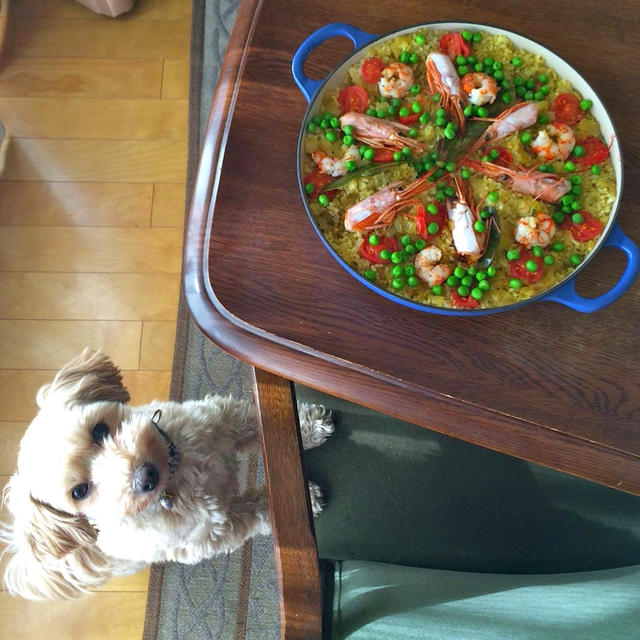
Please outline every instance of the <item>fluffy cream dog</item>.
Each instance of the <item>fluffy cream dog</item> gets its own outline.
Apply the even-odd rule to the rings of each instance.
[[[258,440],[253,410],[248,403],[218,396],[183,403],[159,402],[134,408],[126,404],[130,398],[115,364],[104,354],[87,350],[61,369],[50,384],[41,387],[36,398],[40,410],[21,440],[17,468],[5,491],[5,502],[13,519],[2,531],[9,556],[3,582],[10,593],[33,599],[76,597],[101,585],[112,576],[133,573],[151,563],[169,561],[191,563],[238,548],[250,537],[270,531],[267,501],[263,486],[239,491],[239,453],[255,450]],[[299,406],[303,444],[308,448],[322,444],[333,429],[330,413],[318,405]],[[310,493],[315,512],[320,509],[319,490],[314,485]]]

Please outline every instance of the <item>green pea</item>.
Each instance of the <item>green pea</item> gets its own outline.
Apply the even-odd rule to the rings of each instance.
[[[473,114],[473,105],[468,105],[464,108],[463,113],[466,117],[471,117]]]
[[[503,93],[501,97],[501,99],[504,104],[508,104],[511,103],[512,99],[512,96],[508,93]]]
[[[316,129],[316,125],[312,122],[309,122],[307,126],[307,131],[310,133],[314,133]]]
[[[570,182],[574,185],[580,185],[582,181],[582,180],[581,176],[577,175],[575,175],[570,178]]]
[[[321,121],[319,126],[323,129],[325,129],[329,128],[330,124],[329,120],[323,118]]]
[[[322,120],[322,116],[318,114],[316,114],[312,119],[313,123],[317,125],[318,126],[321,124]]]
[[[459,296],[463,297],[467,297],[469,295],[470,291],[468,286],[467,286],[462,285],[457,288],[457,292]]]
[[[470,31],[466,30],[463,30],[461,33],[462,38],[466,41],[471,41],[473,37],[473,35]]]
[[[369,244],[376,246],[379,244],[380,240],[379,236],[375,233],[373,233],[369,235],[368,240]]]
[[[419,238],[414,242],[414,247],[415,245],[417,252],[422,250],[426,247],[426,243],[427,244],[425,240],[421,238]]]
[[[329,200],[328,196],[324,194],[320,194],[318,197],[318,202],[320,206],[325,207],[329,204]]]
[[[423,34],[419,33],[415,35],[414,40],[418,45],[424,45],[426,42],[426,38]]]
[[[489,157],[494,160],[498,159],[500,155],[500,153],[498,149],[492,149],[489,153]]]
[[[477,220],[473,223],[473,227],[476,232],[481,233],[485,231],[486,231],[486,223],[481,220]]]
[[[403,275],[404,274],[404,270],[402,266],[400,265],[395,265],[391,270],[391,274],[395,277],[399,277]]]
[[[478,301],[482,299],[483,295],[482,289],[478,288],[473,288],[470,293],[471,297]]]
[[[436,116],[435,121],[436,126],[443,128],[446,127],[446,126],[448,122],[445,116]]]
[[[599,175],[601,172],[601,167],[600,169],[599,165],[592,165],[590,171],[592,175]]]
[[[407,279],[407,284],[412,287],[414,287],[418,285],[419,283],[419,279],[414,276],[409,276]]]
[[[544,93],[540,90],[536,91],[535,91],[533,96],[534,100],[539,101],[543,100],[544,98]]]
[[[456,287],[459,283],[459,279],[452,275],[446,279],[447,286],[448,285],[451,287]]]
[[[393,159],[395,162],[399,162],[403,159],[403,155],[400,151],[396,151],[393,155]]]
[[[311,194],[315,189],[314,185],[311,183],[306,183],[304,187],[305,191],[307,194]]]
[[[451,161],[450,161],[446,163],[445,166],[446,171],[451,172],[455,171],[456,167],[457,166],[455,162]]]
[[[442,286],[440,285],[434,285],[431,289],[431,293],[436,296],[441,296],[443,292]]]
[[[401,252],[397,251],[398,252],[395,251],[391,253],[391,261],[395,264],[399,264],[404,261]]]
[[[480,117],[487,117],[488,115],[488,110],[484,107],[479,107],[477,111],[477,115]]]
[[[572,254],[570,257],[570,263],[575,266],[579,265],[582,262],[583,258],[580,254]]]
[[[365,157],[364,158],[368,160],[372,160],[375,156],[375,151],[371,148],[366,148],[364,152],[361,154]]]
[[[333,143],[337,140],[337,136],[335,132],[331,131],[326,131],[325,133],[325,137],[328,141]]]
[[[444,188],[444,192],[445,196],[450,197],[454,196],[455,194],[455,188],[447,184]]]
[[[430,119],[430,115],[426,112],[423,112],[420,116],[419,118],[419,122],[422,124],[426,124]]]
[[[586,111],[590,109],[594,103],[590,100],[588,99],[584,99],[580,101],[580,106],[581,110]]]
[[[573,213],[571,217],[572,222],[576,224],[580,224],[580,223],[584,222],[584,216],[579,213]]]
[[[524,86],[525,85],[520,85],[516,87],[516,95],[523,98],[527,90],[526,89]]]
[[[391,104],[396,107],[400,107],[400,106],[402,103],[402,101],[398,98],[394,98],[391,100]]]
[[[414,101],[411,105],[411,110],[412,112],[417,114],[422,112],[422,106],[420,102],[416,101]]]
[[[564,163],[564,169],[569,172],[571,172],[575,171],[576,167],[575,163],[571,161],[568,161]]]
[[[398,290],[403,288],[405,283],[403,278],[394,278],[391,283],[392,288]]]
[[[511,289],[518,290],[521,288],[522,284],[521,280],[516,278],[510,279],[509,286]]]
[[[437,214],[438,210],[437,206],[435,204],[431,203],[426,206],[426,208],[427,212],[433,215]]]
[[[410,115],[411,112],[410,111],[407,107],[403,107],[399,109],[398,114],[398,115],[402,117],[406,117]]]
[[[538,263],[534,260],[528,260],[525,262],[525,266],[526,270],[533,273],[538,271],[539,267]]]
[[[487,268],[487,276],[490,278],[492,278],[496,275],[497,271],[495,267],[491,265],[488,267]]]
[[[532,134],[528,132],[524,132],[520,137],[521,142],[524,144],[528,144],[531,142],[532,138]]]
[[[427,227],[427,232],[431,235],[432,235],[436,234],[439,230],[439,225],[435,222],[431,222]]]
[[[465,276],[467,272],[466,269],[460,266],[455,267],[455,268],[453,273],[455,277],[460,279],[461,278]]]
[[[506,254],[507,260],[511,261],[516,260],[520,257],[520,253],[518,249],[509,249]]]
[[[498,202],[499,198],[499,195],[497,191],[492,191],[488,193],[487,198],[490,202],[494,203]]]
[[[479,32],[474,32],[472,38],[473,42],[475,42],[476,43],[481,41],[482,39],[482,34]]]
[[[477,288],[481,290],[482,291],[489,291],[491,287],[490,283],[486,280],[482,280],[478,282]]]
[[[366,269],[363,274],[366,279],[372,281],[376,280],[376,271],[373,269]]]
[[[456,131],[448,127],[444,129],[443,133],[446,138],[450,140],[454,140],[457,135]]]
[[[461,65],[457,67],[457,71],[458,75],[462,76],[466,75],[469,71],[468,66],[466,65]]]
[[[531,250],[532,255],[535,257],[542,257],[543,253],[543,251],[542,247],[538,246],[533,246]]]
[[[380,251],[380,258],[384,260],[389,260],[391,257],[391,251],[388,249],[384,249]]]
[[[418,56],[415,52],[410,54],[409,55],[408,60],[410,63],[415,65],[418,61]]]
[[[416,84],[415,84],[410,87],[409,91],[412,95],[416,95],[419,94],[421,89],[420,85]]]
[[[553,256],[549,254],[545,256],[544,256],[543,260],[544,264],[548,265],[549,266],[553,264],[554,264],[555,260],[554,256]]]
[[[514,56],[511,60],[511,62],[512,66],[517,67],[521,66],[523,63],[522,58],[518,57],[519,56]]]
[[[533,100],[534,96],[534,92],[530,90],[526,90],[524,96],[523,96],[526,101],[530,101]]]
[[[577,196],[581,195],[583,191],[582,187],[578,184],[572,186],[570,193],[575,196]]]
[[[482,72],[484,67],[483,66],[481,62],[479,62],[474,65],[474,70],[480,72]]]
[[[552,216],[554,220],[557,224],[562,224],[564,221],[565,217],[565,213],[563,212],[555,212]]]
[[[471,172],[467,169],[462,169],[461,172],[461,177],[464,179],[469,179],[471,176]]]
[[[547,124],[549,121],[549,116],[545,114],[542,114],[538,116],[538,120],[537,120],[539,124]]]
[[[385,118],[386,114],[387,116],[388,111],[386,108],[376,109],[376,116],[381,119]]]
[[[582,157],[585,155],[585,151],[584,147],[580,145],[576,145],[572,150],[572,154],[576,157]]]
[[[555,241],[551,246],[552,251],[560,252],[564,250],[564,243],[560,241]]]
[[[340,122],[338,118],[336,117],[332,117],[330,120],[330,125],[331,127],[336,129],[339,128],[340,124]]]
[[[565,194],[561,199],[561,203],[564,205],[569,205],[576,199],[570,194]]]
[[[441,94],[440,93],[436,93],[432,96],[432,100],[435,104],[435,102],[439,102],[440,98],[441,98]]]
[[[352,135],[346,134],[348,135],[343,136],[342,142],[343,144],[348,146],[352,144],[354,140],[354,139]]]
[[[401,152],[405,157],[407,157],[411,156],[412,153],[410,147],[404,147]]]
[[[414,138],[416,138],[418,134],[418,130],[414,127],[412,127],[407,133],[408,136]]]
[[[408,62],[409,56],[409,52],[405,50],[403,50],[400,54],[399,58],[400,62],[404,63]]]
[[[485,155],[480,159],[484,162],[490,162],[491,160],[490,156],[489,155]]]
[[[487,275],[486,271],[480,270],[479,269],[475,275],[476,280],[480,282],[481,281],[486,279]]]
[[[415,275],[416,270],[414,266],[412,265],[406,265],[404,269],[404,273],[406,276],[410,276]]]
[[[358,166],[356,162],[352,160],[350,160],[345,163],[345,167],[349,172],[354,171],[357,167]]]
[[[468,287],[471,287],[474,283],[474,278],[470,275],[466,274],[461,280],[461,285]]]
[[[579,201],[575,200],[570,206],[573,211],[580,211],[582,208],[581,204]]]
[[[409,244],[404,247],[404,251],[409,255],[413,255],[416,253],[416,249],[414,245],[415,244]]]

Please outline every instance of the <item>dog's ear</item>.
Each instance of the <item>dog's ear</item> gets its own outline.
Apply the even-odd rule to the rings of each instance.
[[[57,373],[52,382],[41,387],[36,398],[39,408],[52,401],[61,402],[64,406],[81,405],[102,401],[129,402],[129,394],[123,384],[120,371],[110,359],[100,351],[92,351],[86,348],[80,355],[68,363]]]
[[[112,575],[112,568],[108,559],[95,544],[97,533],[83,517],[58,511],[49,505],[33,499],[24,489],[18,475],[14,474],[5,490],[4,501],[14,517],[12,524],[4,524],[1,538],[8,543],[5,553],[10,556],[5,568],[4,585],[10,593],[31,599],[59,599],[76,597],[102,585]]]

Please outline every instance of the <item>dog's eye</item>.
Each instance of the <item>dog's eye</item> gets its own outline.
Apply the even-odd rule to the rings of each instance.
[[[95,442],[100,443],[109,435],[109,427],[105,422],[100,422],[94,426],[92,432],[92,436]]]
[[[72,489],[72,497],[76,500],[83,500],[88,496],[89,492],[89,483],[83,483],[76,486]]]

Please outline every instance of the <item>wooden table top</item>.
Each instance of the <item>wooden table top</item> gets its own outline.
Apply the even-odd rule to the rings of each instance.
[[[350,2],[292,3],[285,0],[244,0],[237,17],[209,120],[186,237],[184,271],[186,297],[194,318],[205,334],[222,348],[257,367],[431,429],[640,495],[640,282],[636,281],[618,301],[597,313],[583,314],[553,302],[536,302],[507,312],[475,317],[444,317],[406,308],[369,290],[344,271],[324,248],[308,220],[297,186],[296,165],[297,140],[307,103],[292,79],[291,60],[298,46],[310,33],[331,22],[347,22],[371,34],[381,34],[430,20],[472,20],[520,32],[550,48],[580,71],[609,109],[623,147],[625,170],[624,190],[617,222],[633,241],[640,243],[640,142],[639,111],[630,93],[636,74],[638,6],[633,0],[618,2],[560,0],[532,13],[528,2],[488,3],[478,12],[478,3],[445,1],[388,3],[366,0]],[[578,291],[587,295],[601,295],[623,271],[625,261],[620,252],[606,247],[578,278]],[[345,38],[334,38],[315,51],[304,68],[309,76],[323,79],[353,48]]]

